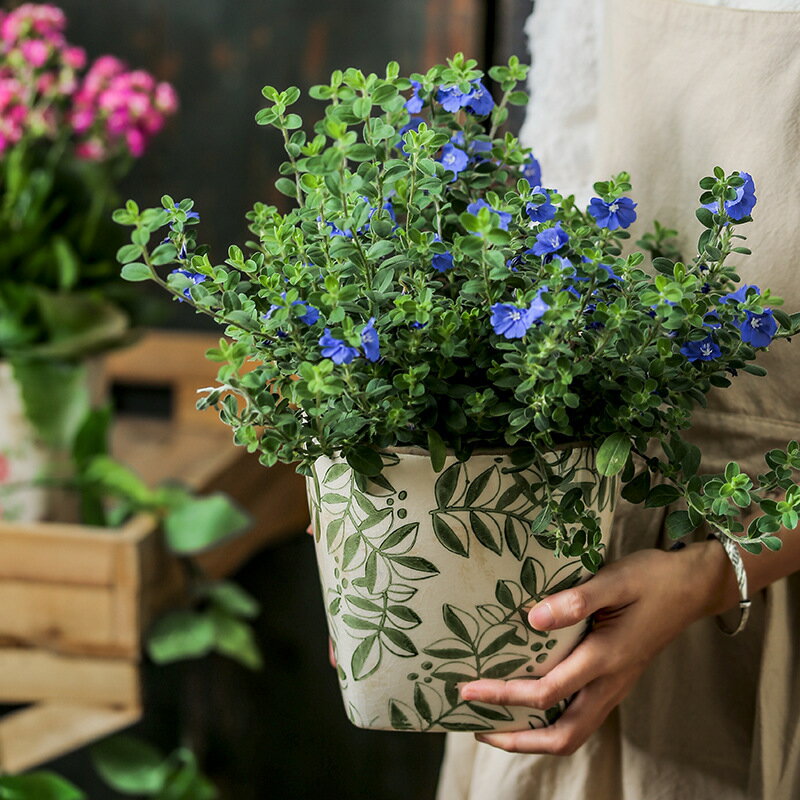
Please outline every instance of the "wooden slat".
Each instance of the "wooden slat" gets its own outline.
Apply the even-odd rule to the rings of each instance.
[[[62,703],[41,703],[9,715],[0,719],[0,771],[15,773],[29,769],[131,725],[141,718],[140,708],[118,708],[89,705]]]
[[[37,701],[61,701],[127,707],[138,706],[140,701],[138,665],[128,659],[108,659],[72,657],[30,648],[0,648],[0,701],[7,703],[23,703]]]
[[[51,522],[33,523],[0,523],[0,581],[8,579],[96,586],[111,586],[116,579],[117,550],[148,536],[155,528],[154,518],[139,514],[120,529],[93,528],[80,525]]]
[[[138,652],[139,638],[135,619],[123,619],[117,608],[115,588],[16,581],[8,579],[0,582],[0,636],[19,642],[64,652],[135,657]],[[131,586],[126,590],[135,596],[137,590]]]

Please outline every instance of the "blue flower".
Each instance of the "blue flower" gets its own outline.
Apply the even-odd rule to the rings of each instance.
[[[727,304],[732,302],[741,303],[746,302],[748,290],[753,289],[756,296],[761,294],[759,286],[744,284],[737,290],[722,296],[719,300],[719,304]]]
[[[431,260],[431,265],[433,269],[439,272],[445,272],[453,267],[453,255],[449,250],[442,254],[434,254]]]
[[[472,215],[477,216],[481,208],[488,208],[494,214],[498,216],[499,220],[499,227],[504,230],[508,230],[508,225],[511,220],[511,214],[494,209],[490,204],[483,199],[479,199],[468,205],[467,212]]]
[[[530,327],[551,307],[541,299],[541,294],[548,289],[542,287],[528,308],[521,308],[514,305],[497,303],[491,306],[492,315],[490,322],[495,333],[507,339],[522,338]]]
[[[411,80],[413,91],[411,97],[406,102],[404,106],[407,111],[411,114],[417,114],[422,110],[423,104],[423,100],[419,93],[419,89],[421,88],[421,83],[415,80]]]
[[[380,357],[379,337],[374,325],[375,318],[371,317],[361,332],[361,343],[364,350],[365,357],[372,362],[377,361]]]
[[[473,140],[467,142],[463,131],[456,131],[451,138],[451,142],[461,149],[465,149],[470,156],[470,160],[476,162],[485,161],[483,154],[491,152],[493,145],[491,141]]]
[[[730,218],[737,221],[750,215],[757,201],[755,194],[755,188],[753,178],[749,173],[743,172],[739,172],[739,176],[744,180],[744,184],[736,189],[736,198],[730,201],[726,201],[724,206],[726,212]],[[717,213],[719,208],[718,202],[714,202],[707,204],[703,204],[705,208]]]
[[[637,216],[635,210],[637,204],[627,197],[621,197],[609,203],[595,196],[590,202],[588,213],[595,218],[598,225],[613,231],[619,228],[626,228],[636,220]]]
[[[556,207],[550,201],[550,194],[540,186],[536,186],[533,193],[542,194],[546,198],[544,202],[538,204],[529,202],[526,206],[526,212],[532,222],[546,222],[553,219],[556,213]]]
[[[332,237],[341,236],[347,238],[353,238],[353,235],[351,231],[346,231],[339,228],[332,221],[327,221],[325,224],[331,229],[329,233],[329,237],[334,238]],[[318,221],[322,218],[318,217]]]
[[[453,113],[457,112],[466,105],[470,98],[470,93],[466,93],[461,92],[458,86],[447,86],[441,85],[436,92],[436,99],[446,111]]]
[[[607,275],[610,280],[621,280],[621,276],[617,274],[613,271],[612,267],[606,264],[598,263],[597,266],[601,269],[605,271]]]
[[[712,311],[706,313],[703,317],[703,326],[713,329],[719,329],[722,324],[718,317],[717,312],[712,310]]]
[[[468,147],[469,151],[475,161],[486,161],[482,154],[490,153],[493,147],[493,143],[489,141],[477,140],[473,140]]]
[[[755,314],[749,311],[746,312],[746,319],[738,325],[741,335],[742,341],[755,347],[767,347],[771,342],[778,329],[777,321],[775,320],[771,309],[765,309],[764,313],[760,314]]]
[[[178,274],[190,280],[195,285],[205,282],[207,280],[207,276],[182,269],[175,269],[169,274]],[[186,287],[182,292],[185,298],[191,300],[191,296],[190,287]],[[179,298],[178,298],[179,302],[184,302]]]
[[[414,321],[410,323],[410,327],[413,329],[421,329],[425,327],[427,323],[421,323],[417,321]]]
[[[299,306],[303,309],[303,313],[297,316],[297,319],[308,325],[314,325],[318,320],[320,316],[319,310],[315,307],[309,304],[305,304],[300,300],[294,300],[291,305],[294,306]]]
[[[495,105],[493,98],[489,92],[480,80],[472,81],[473,90],[468,95],[467,102],[464,104],[469,111],[479,116],[486,116],[491,112]]]
[[[326,327],[323,335],[319,338],[319,343],[322,349],[321,354],[324,358],[329,358],[336,364],[347,364],[360,354],[356,348],[348,346],[345,342],[334,337],[330,333],[330,329]]]
[[[509,304],[497,303],[491,306],[492,315],[490,321],[495,333],[509,339],[522,338],[535,320],[529,318],[528,309],[522,308]]]
[[[454,174],[450,182],[455,181],[459,173],[468,167],[469,159],[467,153],[448,142],[442,149],[440,157],[437,160],[449,171]]]
[[[709,361],[714,360],[721,355],[721,351],[710,335],[704,339],[699,341],[689,341],[680,348],[680,352],[687,358],[689,362],[704,361]]]
[[[541,299],[541,295],[549,289],[545,286],[538,290],[537,294],[528,309],[529,318],[534,322],[539,320],[550,307],[546,302]]]
[[[532,154],[529,154],[528,159],[523,165],[521,169],[521,174],[524,179],[528,181],[529,185],[533,188],[540,187],[541,183],[541,168],[539,162]]]
[[[538,256],[542,256],[556,252],[568,242],[569,238],[568,234],[562,229],[560,221],[555,226],[542,231],[536,235],[536,242],[532,249],[533,253]]]

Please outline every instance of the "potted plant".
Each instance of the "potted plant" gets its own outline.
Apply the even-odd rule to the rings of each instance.
[[[42,517],[45,492],[35,481],[54,472],[53,453],[68,450],[91,402],[86,358],[128,340],[133,307],[116,270],[113,256],[120,241],[108,214],[116,203],[115,187],[177,107],[174,89],[141,70],[130,71],[114,56],[100,56],[86,69],[86,52],[66,41],[64,12],[52,5],[27,3],[7,13],[0,12],[0,372],[0,393],[4,414],[0,429],[1,519],[25,520]]]
[[[223,262],[195,243],[196,216],[191,199],[141,211],[132,200],[114,214],[118,223],[134,227],[130,245],[120,252],[123,278],[153,281],[224,325],[227,337],[208,356],[225,363],[200,406],[215,405],[239,444],[259,453],[264,465],[292,461],[306,477],[323,589],[348,715],[357,725],[404,730],[505,730],[545,724],[560,712],[492,707],[460,700],[457,684],[478,677],[537,677],[578,642],[586,626],[554,634],[529,629],[525,611],[543,596],[584,580],[600,567],[615,495],[653,507],[686,501],[667,521],[676,537],[705,524],[749,550],[780,547],[779,526],[796,527],[800,493],[791,476],[800,465],[798,443],[767,454],[768,471],[754,482],[731,463],[721,476],[698,476],[700,452],[680,437],[711,387],[725,387],[736,372],[765,373],[753,362],[759,349],[798,330],[798,317],[781,313],[769,291],[742,285],[728,257],[745,251],[738,231],[756,202],[751,176],[718,168],[701,182],[700,237],[696,256],[686,261],[665,257],[664,229],[641,243],[656,255],[650,275],[642,252],[622,250],[636,212],[625,173],[600,183],[588,209],[542,185],[537,162],[511,133],[498,134],[510,104],[527,102],[517,86],[527,72],[516,58],[488,72],[503,94],[495,104],[475,63],[461,56],[406,79],[391,62],[384,77],[349,69],[310,91],[327,105],[309,135],[292,109],[300,90],[263,88],[269,104],[256,119],[281,131],[288,156],[275,186],[294,202],[288,213],[258,202],[248,216],[254,241],[230,248]],[[738,509],[759,502],[763,514],[744,532]]]

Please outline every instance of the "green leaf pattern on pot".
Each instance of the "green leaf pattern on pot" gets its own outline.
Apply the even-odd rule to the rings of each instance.
[[[602,527],[608,528],[613,496],[606,480],[592,472],[589,451],[575,450],[548,455],[550,465],[557,465],[559,478],[546,487],[535,468],[504,472],[511,462],[504,456],[475,456],[462,464],[449,455],[442,472],[434,473],[428,459],[412,455],[384,454],[384,469],[380,476],[357,477],[344,461],[320,458],[307,484],[328,621],[348,717],[358,726],[409,731],[462,731],[511,730],[544,725],[558,717],[564,705],[540,711],[467,702],[460,698],[456,684],[479,678],[537,678],[569,652],[585,633],[586,624],[552,634],[531,629],[527,622],[527,609],[541,598],[582,581],[589,575],[578,556],[555,555],[550,541],[555,523],[547,505],[573,493],[575,502],[592,509]]]

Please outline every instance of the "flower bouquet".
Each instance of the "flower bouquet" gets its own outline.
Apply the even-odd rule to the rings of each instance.
[[[2,498],[2,518],[34,518],[41,514],[42,492],[34,488],[11,491],[39,476],[45,459],[36,442],[63,452],[71,445],[89,404],[86,369],[86,357],[127,341],[133,306],[112,258],[119,244],[118,231],[110,221],[110,211],[117,202],[115,187],[178,105],[173,87],[140,70],[130,71],[112,55],[98,58],[87,68],[86,52],[65,40],[65,15],[55,6],[28,3],[0,16],[0,384],[7,418],[0,428],[0,454],[7,465],[2,482],[8,484]]]
[[[718,168],[702,180],[698,218],[704,228],[694,257],[683,262],[670,254],[662,227],[641,242],[655,257],[645,270],[645,253],[624,248],[637,212],[626,173],[598,183],[588,209],[542,183],[538,162],[511,133],[499,133],[510,105],[528,102],[517,86],[527,74],[516,58],[488,72],[502,93],[496,104],[474,62],[460,56],[406,79],[392,62],[383,77],[349,68],[309,92],[326,106],[309,134],[292,108],[301,92],[266,87],[257,122],[280,130],[288,157],[275,186],[293,202],[289,212],[258,203],[248,215],[253,239],[245,249],[231,245],[223,262],[195,243],[196,216],[191,199],[143,210],[131,201],[113,217],[134,231],[119,255],[127,280],[152,281],[223,325],[226,337],[208,357],[223,362],[218,383],[198,404],[217,407],[237,443],[259,453],[264,465],[292,461],[307,479],[319,566],[347,712],[356,725],[403,730],[500,730],[542,725],[557,716],[561,707],[534,712],[461,701],[456,686],[462,680],[541,676],[579,641],[586,625],[551,634],[529,628],[525,610],[544,596],[584,580],[600,567],[615,496],[654,507],[685,503],[666,518],[671,534],[682,537],[703,524],[752,551],[780,546],[777,529],[797,526],[800,493],[792,475],[800,466],[798,443],[766,454],[768,469],[755,483],[732,462],[722,475],[698,475],[700,451],[680,436],[712,387],[725,388],[737,371],[765,374],[754,362],[758,350],[799,330],[800,318],[783,313],[769,290],[744,285],[728,262],[731,253],[748,253],[738,232],[756,203],[751,176]],[[757,502],[763,513],[744,532],[739,509]]]

